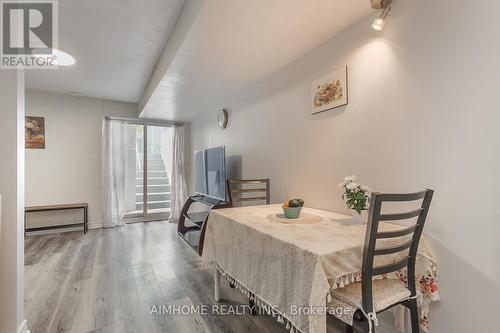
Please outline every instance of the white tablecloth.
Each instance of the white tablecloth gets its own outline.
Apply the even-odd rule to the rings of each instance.
[[[243,292],[254,297],[262,307],[278,311],[277,317],[294,331],[326,333],[326,314],[317,311],[325,306],[329,294],[332,290],[360,280],[362,255],[366,225],[356,223],[348,216],[335,213],[307,208],[303,208],[304,218],[288,223],[280,223],[282,211],[280,204],[215,210],[210,213],[206,232],[202,258],[216,267]],[[427,319],[428,305],[432,300],[437,299],[436,262],[427,241],[422,236],[417,263],[417,269],[419,284],[424,295],[422,328],[424,332],[428,330]],[[394,224],[381,223],[380,230],[392,230],[402,228]],[[404,280],[405,272],[401,271],[393,276]],[[395,257],[387,257],[385,261],[394,261]],[[347,322],[352,318],[341,318]]]

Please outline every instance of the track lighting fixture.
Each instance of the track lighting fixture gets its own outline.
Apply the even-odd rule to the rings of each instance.
[[[389,16],[391,12],[391,6],[392,0],[370,0],[371,2],[371,7],[381,12],[379,14],[377,17],[374,22],[373,21],[372,27],[374,30],[381,31],[385,25],[386,21]]]

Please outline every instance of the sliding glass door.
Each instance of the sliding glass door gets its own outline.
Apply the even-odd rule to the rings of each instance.
[[[127,221],[148,220],[153,220],[168,219],[170,212],[170,176],[172,137],[173,131],[171,127],[156,125],[145,123],[138,123],[130,122],[128,125],[128,150],[127,173],[126,200],[126,208],[127,212],[126,217]]]

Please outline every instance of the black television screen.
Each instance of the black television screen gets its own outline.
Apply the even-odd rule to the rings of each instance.
[[[225,153],[225,146],[221,146],[204,150],[196,151],[194,158],[195,164],[194,168],[195,182],[195,192],[207,195],[214,198],[222,200],[226,200],[226,176]]]

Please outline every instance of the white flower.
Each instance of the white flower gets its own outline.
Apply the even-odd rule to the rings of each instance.
[[[350,182],[358,180],[356,179],[358,178],[354,175],[346,177],[345,178],[344,180]]]
[[[353,190],[359,187],[361,185],[358,183],[353,181],[346,185],[346,188],[350,190]]]
[[[340,187],[344,187],[350,182],[347,181],[345,181],[341,183],[337,186]]]
[[[372,189],[366,185],[361,185],[360,187],[363,191],[371,193],[372,191]]]

